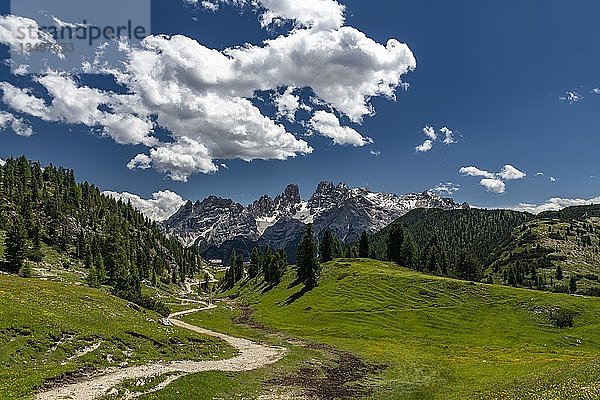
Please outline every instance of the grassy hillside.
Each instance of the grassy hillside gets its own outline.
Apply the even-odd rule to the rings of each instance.
[[[254,319],[269,327],[305,339],[329,345],[354,353],[375,364],[384,364],[388,367],[365,382],[375,388],[374,399],[428,398],[594,398],[600,395],[600,299],[576,297],[500,286],[471,283],[426,275],[382,262],[367,260],[338,260],[325,265],[319,286],[311,291],[304,293],[301,285],[294,285],[294,274],[290,270],[280,285],[270,289],[255,281],[248,282],[228,293],[249,304],[255,312]],[[574,327],[556,328],[553,318],[560,310],[575,312]],[[198,322],[211,323],[206,313],[188,317],[207,320]]]
[[[522,225],[513,232],[511,240],[491,268],[495,281],[515,285],[536,287],[548,290],[568,292],[571,276],[576,280],[576,293],[600,295],[600,206],[583,206],[568,208],[558,212],[541,213],[537,218]],[[562,270],[563,278],[558,280],[556,274],[558,266]]]
[[[223,342],[173,327],[159,325],[160,316],[153,312],[141,310],[137,311],[127,306],[127,302],[97,290],[78,285],[0,275],[0,399],[21,399],[30,397],[35,390],[58,381],[108,367],[142,364],[152,360],[192,359],[197,360],[231,357],[234,350]]]

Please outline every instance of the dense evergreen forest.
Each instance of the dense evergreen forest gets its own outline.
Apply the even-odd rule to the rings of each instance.
[[[529,214],[507,210],[484,210],[480,209],[458,210],[418,209],[410,212],[370,238],[370,256],[379,259],[389,259],[390,246],[396,242],[399,249],[403,246],[408,254],[403,261],[409,267],[446,276],[464,277],[468,279],[481,280],[483,268],[494,261],[503,245],[509,242],[514,229],[533,217]],[[468,272],[468,268],[475,268],[480,271]],[[390,235],[395,235],[399,238],[390,240]]]
[[[175,283],[196,272],[200,265],[200,257],[196,248],[184,248],[178,241],[170,239],[161,233],[157,226],[130,205],[102,194],[98,188],[86,182],[77,183],[73,170],[58,168],[51,165],[44,167],[23,157],[7,160],[4,166],[0,166],[0,230],[6,232],[4,263],[0,266],[5,272],[29,275],[32,262],[43,262],[42,244],[82,261],[88,270],[88,282],[91,286],[110,285],[116,294],[129,299],[147,303],[152,300],[141,298],[141,281],[156,285],[161,281]]]

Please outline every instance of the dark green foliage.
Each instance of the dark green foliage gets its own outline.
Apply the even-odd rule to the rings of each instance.
[[[156,224],[146,218],[129,204],[102,194],[98,188],[86,182],[77,184],[73,171],[55,167],[51,165],[44,167],[23,157],[9,159],[4,166],[0,166],[0,229],[10,231],[13,221],[22,220],[21,232],[25,232],[26,243],[24,247],[31,249],[23,254],[33,261],[40,261],[42,257],[41,246],[45,244],[80,260],[87,267],[90,283],[94,286],[105,284],[113,286],[115,293],[131,297],[139,295],[138,289],[142,280],[157,284],[160,280],[168,281],[173,273],[179,277],[193,274],[199,270],[200,257],[196,248],[185,248],[178,242],[163,235]]]
[[[24,226],[23,220],[20,215],[17,215],[12,222],[8,231],[5,242],[5,256],[7,263],[7,271],[10,272],[15,273],[19,272],[24,265],[25,258],[27,250],[27,242],[26,244],[27,233]]]
[[[458,260],[462,250],[472,254],[482,265],[486,266],[490,264],[496,259],[502,245],[510,241],[513,230],[523,223],[534,217],[529,214],[507,210],[486,210],[480,209],[458,210],[418,209],[408,213],[375,235],[371,239],[371,247],[378,254],[378,258],[390,260],[398,263],[400,249],[396,248],[391,257],[388,238],[392,235],[399,235],[398,227],[404,228],[404,234],[410,234],[420,254],[419,260],[434,235],[437,239],[437,248],[446,255],[450,267],[448,273],[451,274],[452,267]],[[393,241],[396,245],[405,241],[397,237]],[[422,265],[418,269],[426,269]]]
[[[580,220],[584,220],[591,217],[600,217],[600,205],[596,204],[597,205],[572,206],[559,211],[546,211],[541,213],[536,217],[539,219],[547,219],[545,220],[558,219],[563,221]]]
[[[555,275],[557,280],[562,280],[564,278],[561,266],[559,264],[556,268],[556,275]]]
[[[316,255],[317,253],[316,242],[314,236],[312,224],[308,224],[304,235],[298,246],[296,255],[297,265],[297,277],[299,281],[305,284],[305,286],[311,288],[316,286],[320,272],[320,265]]]
[[[572,293],[576,293],[577,291],[577,279],[573,276],[571,276],[569,282],[569,292]]]
[[[366,231],[363,231],[360,238],[359,245],[359,257],[362,258],[369,258],[370,256],[370,252],[369,239],[368,235]]]
[[[335,258],[340,257],[340,247],[339,242],[334,236],[331,230],[326,229],[323,235],[323,237],[319,246],[319,253],[321,262],[325,263],[331,261]]]
[[[556,327],[561,328],[573,327],[575,314],[574,312],[563,308],[557,308],[550,311],[550,319]]]
[[[401,264],[402,260],[402,246],[404,242],[404,228],[399,224],[394,223],[390,228],[388,235],[386,239],[386,260],[394,262],[397,264]]]
[[[249,269],[248,270],[248,275],[250,279],[255,278],[259,275],[260,271],[261,263],[261,253],[259,248],[255,247],[251,252]]]
[[[467,252],[461,252],[459,257],[455,266],[456,276],[462,279],[472,281],[479,281],[482,277],[482,268],[480,263],[471,253]]]
[[[235,249],[231,253],[229,260],[229,267],[226,272],[221,285],[224,290],[228,290],[234,287],[236,283],[242,280],[244,272],[244,263],[242,255],[238,255]]]

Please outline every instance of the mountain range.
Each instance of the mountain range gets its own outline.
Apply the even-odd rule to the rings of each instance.
[[[376,193],[364,188],[350,188],[344,183],[335,184],[325,181],[319,184],[310,198],[306,201],[301,198],[298,184],[289,184],[282,193],[274,198],[264,195],[246,207],[232,200],[211,196],[195,203],[189,201],[161,225],[167,234],[177,238],[186,246],[198,246],[205,257],[226,259],[234,248],[248,258],[251,249],[257,245],[285,249],[292,256],[307,224],[312,223],[319,238],[326,229],[330,229],[342,243],[351,243],[357,241],[363,231],[374,233],[384,228],[392,222],[412,210],[420,208],[432,208],[449,210],[470,208],[467,203],[459,204],[449,198],[444,198],[429,191],[400,195],[389,193]]]

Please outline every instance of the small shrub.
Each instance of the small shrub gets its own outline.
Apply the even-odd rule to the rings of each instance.
[[[550,319],[556,328],[560,328],[573,327],[573,321],[576,314],[572,311],[567,309],[561,308],[556,308],[550,311]]]

